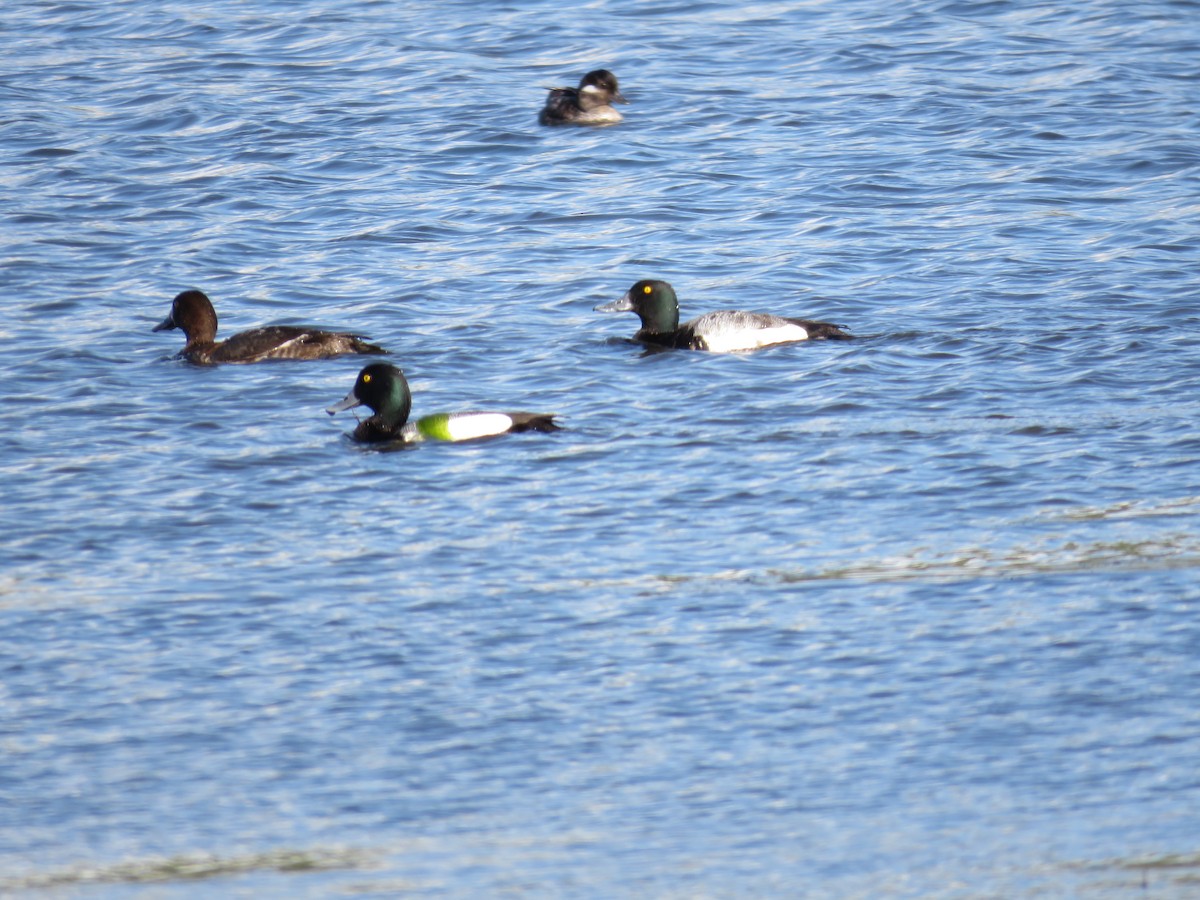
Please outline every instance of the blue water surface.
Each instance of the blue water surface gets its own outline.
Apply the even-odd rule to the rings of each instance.
[[[0,11],[0,485],[0,895],[87,897],[1189,897],[1200,880],[1200,314],[1196,300],[1200,237],[1200,2],[789,2],[401,3],[355,0],[115,4],[13,0]],[[414,387],[414,413],[490,407],[557,412],[565,431],[379,453],[349,443],[352,414],[324,415],[353,385],[358,359],[199,368],[177,359],[179,332],[150,333],[186,287],[212,296],[225,334],[273,321],[355,329],[390,348]],[[674,283],[685,316],[728,306],[845,323],[858,339],[784,346],[749,354],[646,353],[628,341],[637,319],[592,312],[643,277]],[[552,129],[535,124],[546,89],[610,67],[632,103],[611,129]]]

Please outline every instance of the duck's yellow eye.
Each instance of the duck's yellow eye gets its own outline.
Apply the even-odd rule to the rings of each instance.
[[[364,374],[362,377],[363,384],[370,383],[372,376],[369,374]]]
[[[643,293],[649,295],[652,291],[652,287],[649,285],[643,285]]]

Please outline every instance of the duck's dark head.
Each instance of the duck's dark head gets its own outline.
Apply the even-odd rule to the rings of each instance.
[[[199,290],[191,289],[179,293],[173,300],[171,311],[163,321],[152,329],[156,332],[178,328],[183,331],[189,343],[212,342],[215,338],[218,321],[213,305],[206,294]]]
[[[411,392],[403,372],[395,366],[384,363],[377,363],[366,366],[361,370],[351,391],[344,399],[325,410],[331,415],[344,410],[366,405],[375,414],[358,427],[368,426],[375,439],[384,439],[394,436],[406,422],[411,410]]]
[[[654,334],[663,334],[673,332],[678,328],[679,314],[677,297],[670,283],[658,280],[642,280],[635,283],[620,299],[595,307],[596,311],[609,312],[633,311],[640,317],[643,331]]]
[[[589,72],[581,79],[578,89],[581,108],[587,109],[597,106],[604,106],[613,102],[622,103],[628,102],[620,92],[617,78],[610,70],[602,69]]]

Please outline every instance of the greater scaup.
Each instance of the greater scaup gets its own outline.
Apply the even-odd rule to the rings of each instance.
[[[641,327],[633,338],[639,342],[664,347],[725,352],[755,349],[776,344],[812,339],[851,339],[842,326],[821,322],[736,310],[725,310],[706,313],[679,326],[679,303],[671,285],[661,280],[644,280],[636,282],[620,299],[594,307],[598,312],[634,311],[641,319]]]
[[[602,69],[589,72],[581,80],[578,88],[549,88],[550,93],[544,107],[539,115],[539,124],[546,125],[576,124],[583,125],[606,125],[620,122],[623,117],[611,104],[628,102],[619,91],[618,80],[612,72]]]
[[[554,415],[524,412],[470,412],[440,413],[423,416],[412,422],[407,422],[411,409],[411,391],[402,370],[390,364],[376,363],[362,368],[351,391],[342,401],[326,409],[331,416],[343,410],[366,404],[375,414],[360,422],[352,434],[355,441],[366,443],[391,442],[409,443],[427,439],[447,441],[460,441],[526,431],[551,432],[561,430],[554,420]]]
[[[223,341],[216,341],[217,317],[210,299],[200,290],[185,290],[174,298],[170,314],[153,331],[160,331],[178,328],[184,332],[186,343],[179,356],[198,364],[245,363],[271,359],[313,360],[352,354],[387,354],[386,350],[350,333],[325,331],[301,326],[274,325],[241,332]]]

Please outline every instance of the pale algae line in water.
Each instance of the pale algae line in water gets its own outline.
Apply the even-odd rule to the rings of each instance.
[[[674,586],[710,582],[802,583],[806,582],[857,581],[872,583],[905,582],[948,583],[958,581],[1036,576],[1054,574],[1090,574],[1120,571],[1165,571],[1200,567],[1200,538],[1189,532],[1152,540],[1078,543],[1069,539],[1043,548],[1012,548],[1004,552],[982,547],[961,549],[953,553],[929,553],[929,548],[917,547],[907,554],[843,566],[805,568],[731,569],[708,573],[662,573],[626,578],[554,582],[543,586],[548,592],[567,586],[598,588],[668,589]]]
[[[88,884],[143,884],[214,879],[256,872],[300,873],[367,868],[379,855],[356,849],[322,849],[296,850],[280,849],[275,851],[227,857],[204,854],[193,854],[120,863],[109,866],[82,867],[0,880],[0,890],[38,890]]]
[[[1014,549],[1001,553],[982,548],[935,556],[927,560],[909,557],[811,573],[783,571],[771,572],[783,582],[817,581],[846,579],[877,582],[922,581],[941,583],[968,580],[1023,577],[1053,574],[1093,574],[1103,571],[1163,571],[1173,569],[1200,568],[1200,541],[1192,534],[1180,534],[1174,540],[1121,541],[1080,544],[1071,541],[1046,549]]]
[[[437,837],[417,836],[365,847],[293,849],[281,848],[267,852],[225,856],[198,853],[164,857],[151,857],[103,866],[80,866],[10,878],[0,877],[0,892],[45,890],[87,885],[137,885],[203,881],[253,875],[301,876],[318,872],[334,873],[341,882],[321,896],[362,894],[406,896],[413,893],[444,890],[445,882],[420,875],[398,878],[388,861],[440,853],[444,842]],[[498,853],[514,864],[581,846],[601,844],[603,835],[590,830],[574,828],[552,837],[519,835],[490,840],[485,847],[475,848],[482,861]],[[268,888],[259,893],[275,896]]]
[[[1200,508],[1200,497],[1188,497],[1183,499],[1148,503],[1140,501],[1125,501],[1101,507],[1085,507],[1055,514],[1052,518],[1081,521],[1184,516],[1194,516]]]
[[[1110,874],[1116,872],[1136,873],[1139,877],[1137,885],[1120,884],[1115,887],[1127,890],[1132,887],[1142,892],[1136,895],[1150,897],[1159,895],[1146,893],[1152,889],[1162,889],[1164,880],[1168,882],[1170,887],[1189,892],[1169,895],[1179,897],[1200,895],[1200,853],[1185,854],[1169,854],[1127,859],[1115,859],[1103,861],[1067,863],[1060,867],[1067,870]]]
[[[378,866],[386,854],[417,850],[431,840],[417,839],[403,847],[379,848],[369,851],[359,848],[294,850],[282,849],[269,852],[226,857],[198,854],[125,862],[109,866],[73,868],[9,879],[0,879],[0,891],[43,890],[87,885],[154,884],[200,881],[255,873],[274,872],[283,875],[301,875],[314,872],[361,872],[360,877],[369,877],[366,871]],[[1157,886],[1165,878],[1176,886],[1195,885],[1200,879],[1200,854],[1168,854],[1160,856],[1125,859],[1069,861],[1048,868],[1072,871],[1099,873],[1129,872],[1139,874],[1141,889],[1150,888],[1152,873]],[[412,882],[399,883],[391,879],[386,888],[401,891],[420,890],[422,885]],[[382,886],[372,881],[348,890],[378,891]]]

